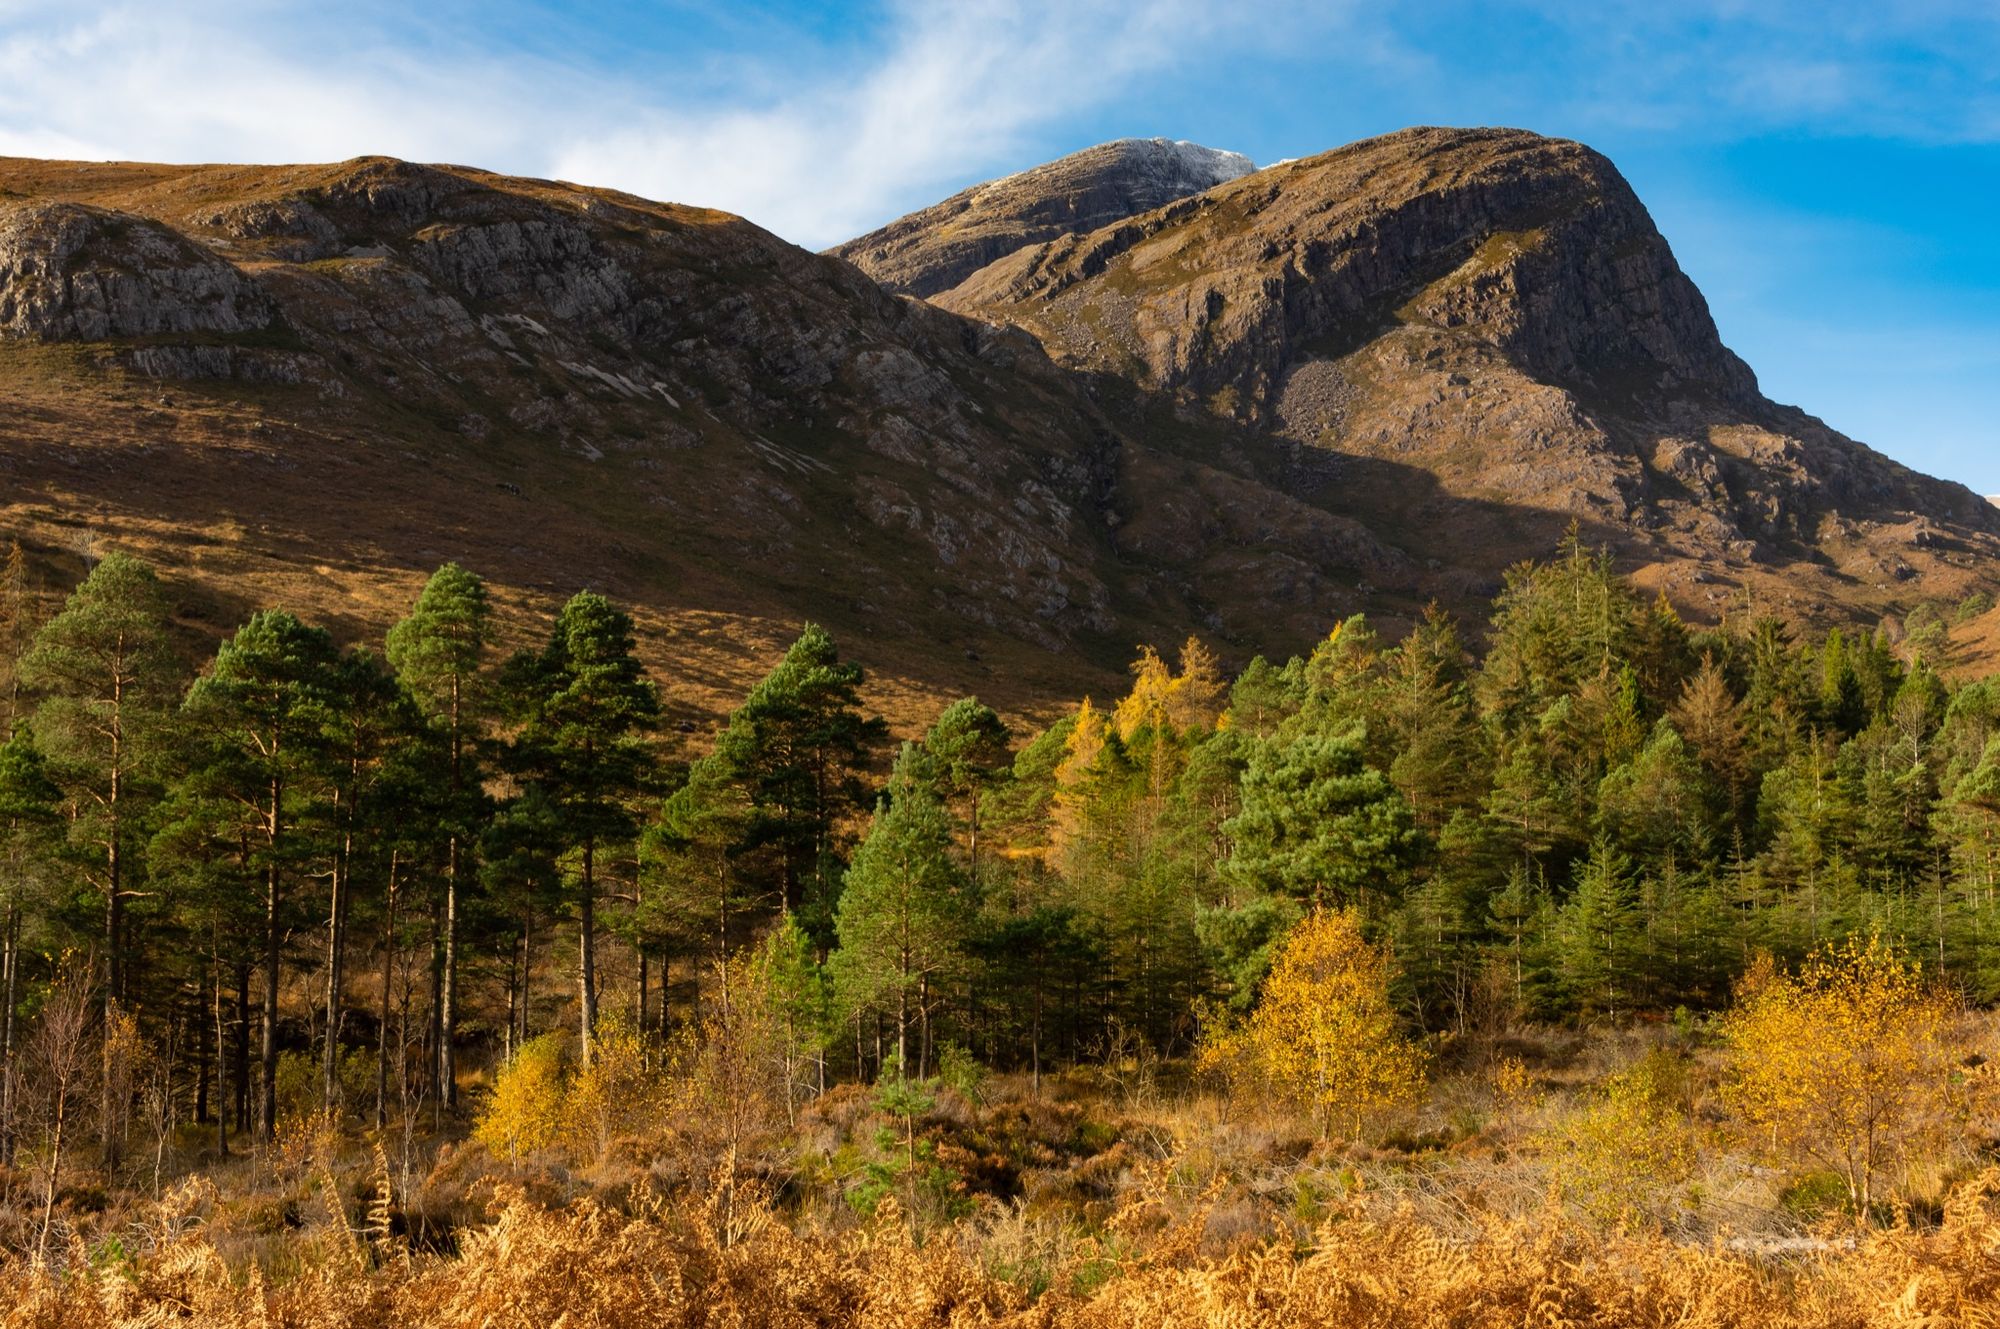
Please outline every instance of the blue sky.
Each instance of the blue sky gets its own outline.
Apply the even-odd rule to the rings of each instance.
[[[804,245],[823,246],[973,182],[1119,135],[1163,135],[1238,150],[1265,164],[1415,123],[1508,124],[1582,139],[1610,154],[1631,180],[1711,304],[1725,339],[1756,368],[1768,392],[1917,467],[2000,494],[2000,7],[1992,0],[1772,3],[1756,0],[1438,0],[1397,5],[1336,0],[1163,0],[1143,7],[1088,0],[950,0],[815,4],[504,0],[306,5],[273,0],[0,0],[0,154],[178,160],[328,160],[375,152],[567,178],[741,212]]]

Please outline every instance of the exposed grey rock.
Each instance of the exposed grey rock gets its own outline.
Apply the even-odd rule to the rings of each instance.
[[[229,263],[160,223],[78,203],[28,203],[0,210],[0,335],[55,341],[91,341],[172,333],[240,333],[269,326],[274,308],[255,282]]]

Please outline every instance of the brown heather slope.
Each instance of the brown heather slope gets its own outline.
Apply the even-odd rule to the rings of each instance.
[[[1750,370],[1720,342],[1704,301],[1612,163],[1581,145],[1511,130],[1415,129],[1265,170],[1112,226],[1024,249],[987,267],[936,301],[945,307],[1029,329],[1059,361],[1135,381],[1198,414],[1316,458],[1323,490],[1294,489],[1306,501],[1346,502],[1385,542],[1414,556],[1380,584],[1391,590],[1423,587],[1411,564],[1491,570],[1544,548],[1550,532],[1573,517],[1608,540],[1627,568],[1704,617],[1745,605],[1807,618],[1868,617],[1923,598],[1953,598],[1991,582],[2000,526],[1992,507],[1964,488],[1922,477],[1759,393]]]
[[[434,564],[453,557],[492,577],[518,637],[564,595],[588,584],[632,604],[684,724],[697,728],[745,689],[807,616],[825,621],[876,676],[878,703],[908,727],[941,698],[973,690],[1019,712],[1113,685],[1135,644],[1201,631],[1232,659],[1299,649],[1345,612],[1404,620],[1430,598],[1475,611],[1510,561],[1546,553],[1569,520],[1704,618],[1750,603],[1803,618],[1859,620],[2000,583],[1990,571],[2000,516],[1959,488],[1923,479],[1760,397],[1610,164],[1574,145],[1508,133],[1417,131],[1254,174],[1106,228],[1009,254],[933,305],[893,294],[842,260],[808,254],[733,216],[572,186],[379,159],[306,167],[153,166],[0,160],[0,526],[68,575],[90,550],[119,544],[156,559],[192,600],[191,628],[213,636],[257,604],[284,603],[359,639],[392,622]]]
[[[1071,649],[1095,646],[1106,663],[1129,649],[1106,577],[1118,573],[1090,498],[1111,483],[1118,446],[1072,384],[1023,341],[888,294],[845,264],[809,255],[731,216],[480,172],[374,159],[323,167],[256,168],[0,162],[0,527],[52,552],[116,543],[137,549],[213,601],[216,631],[253,604],[282,601],[358,635],[387,625],[438,561],[454,557],[491,575],[520,617],[588,584],[636,605],[653,651],[691,712],[712,713],[744,688],[806,616],[827,620],[881,674],[890,713],[915,716],[940,693],[975,688],[1015,704],[1065,691],[1080,674]]]

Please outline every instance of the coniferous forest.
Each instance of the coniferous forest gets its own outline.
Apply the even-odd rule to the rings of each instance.
[[[1984,606],[1931,606],[1890,631],[1808,633],[1766,616],[1693,627],[1573,535],[1545,561],[1512,568],[1484,623],[1432,611],[1399,636],[1349,617],[1303,656],[1228,666],[1203,640],[1139,649],[1122,694],[1051,700],[1042,727],[964,697],[905,735],[872,714],[861,655],[812,624],[710,733],[671,728],[627,613],[591,591],[568,600],[525,649],[503,651],[486,583],[447,563],[381,641],[348,642],[279,608],[258,612],[197,660],[169,572],[113,552],[63,594],[41,587],[16,545],[0,589],[0,1068],[0,1239],[22,1262],[21,1305],[116,1323],[122,1294],[292,1322],[545,1323],[563,1308],[563,1260],[628,1260],[599,1274],[663,1323],[714,1323],[780,1268],[829,1324],[923,1275],[932,1300],[895,1323],[1044,1315],[1121,1324],[1176,1286],[1264,1287],[1242,1251],[1318,1251],[1288,1275],[1290,1294],[1358,1312],[1358,1269],[1390,1281],[1397,1308],[1448,1295],[1430,1267],[1438,1250],[1469,1249],[1497,1307],[1577,1251],[1575,1322],[1618,1323],[1619,1294],[1734,1321],[1862,1307],[1867,1279],[1922,1277],[1992,1232],[1987,1008],[2000,996],[2000,684],[1953,667],[1949,619]],[[506,1283],[507,1321],[465,1289]],[[670,1311],[649,1260],[683,1269]],[[1971,1297],[1978,1279],[1956,1270],[1935,1285]],[[1639,1293],[1602,1271],[1640,1266]]]

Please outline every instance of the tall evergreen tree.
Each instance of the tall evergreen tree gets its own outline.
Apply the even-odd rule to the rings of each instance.
[[[48,888],[60,835],[60,790],[50,778],[29,730],[22,726],[0,745],[0,1168],[13,1166],[17,1101],[18,1011],[21,1001],[23,931],[28,912]]]
[[[1614,1014],[1631,1008],[1640,930],[1629,859],[1607,840],[1599,839],[1578,869],[1574,889],[1557,916],[1554,938],[1566,996],[1575,1007],[1587,1014]]]
[[[1266,742],[1251,755],[1242,780],[1241,809],[1224,828],[1234,847],[1226,869],[1241,879],[1311,904],[1350,907],[1397,888],[1422,847],[1409,806],[1381,772],[1364,764],[1360,734],[1306,734],[1287,743]]]
[[[262,1002],[259,1047],[260,1083],[255,1125],[259,1137],[269,1141],[276,1129],[281,950],[296,904],[288,889],[309,867],[312,846],[299,827],[327,775],[328,733],[340,704],[340,658],[329,633],[279,609],[257,612],[219,651],[210,669],[191,687],[184,705],[196,754],[190,780],[211,805],[228,809],[255,846],[247,858],[263,888]]]
[[[920,1022],[926,1029],[938,979],[962,958],[973,913],[964,875],[951,859],[951,822],[943,805],[919,774],[917,748],[905,745],[887,795],[850,867],[835,921],[840,944],[834,960],[839,985],[851,1007],[886,1006],[895,1020],[897,1065],[908,1073],[913,1064],[909,1036]]]
[[[782,660],[732,715],[715,751],[724,774],[743,789],[749,807],[742,848],[771,862],[774,892],[786,912],[803,912],[807,930],[824,936],[831,922],[841,824],[867,807],[871,789],[865,775],[888,728],[882,720],[865,716],[860,707],[861,667],[841,659],[834,639],[819,625],[808,624]]]
[[[966,860],[968,874],[977,878],[979,842],[979,806],[982,796],[1005,774],[1009,762],[1008,729],[996,712],[973,698],[963,698],[945,707],[922,740],[921,751],[931,771],[930,777],[941,800],[952,810],[966,831]]]
[[[41,628],[20,665],[22,681],[43,696],[34,724],[51,770],[70,804],[71,840],[104,902],[103,971],[107,1003],[121,1000],[124,974],[123,908],[136,883],[137,811],[155,791],[147,778],[158,749],[165,714],[177,690],[180,671],[166,636],[166,601],[152,569],[128,556],[114,552],[96,565],[54,618]]]
[[[652,755],[648,736],[662,714],[657,688],[636,656],[632,620],[602,595],[582,591],[565,604],[542,651],[518,655],[508,666],[506,683],[520,715],[514,757],[518,773],[540,786],[573,863],[578,930],[581,1045],[586,1065],[591,1060],[598,1008],[596,957],[599,854],[606,846],[632,839],[638,830],[632,804],[649,782]]]
[[[43,696],[34,724],[53,776],[63,788],[69,815],[70,840],[84,874],[102,900],[101,976],[107,1041],[125,997],[128,955],[124,908],[139,888],[141,811],[157,792],[149,777],[181,672],[168,643],[166,601],[153,571],[139,560],[114,552],[97,564],[52,620],[42,626],[19,665],[20,682]],[[123,1118],[122,1105],[111,1103],[115,1077],[106,1074],[104,1116],[107,1123]],[[117,1161],[117,1133],[104,1131],[107,1164]]]
[[[467,848],[476,838],[481,799],[480,777],[469,756],[480,729],[482,706],[480,670],[491,638],[490,611],[485,581],[454,563],[446,563],[430,577],[409,614],[390,631],[387,642],[388,657],[404,687],[417,698],[431,722],[443,732],[448,754],[448,771],[442,993],[437,1073],[446,1108],[456,1104],[455,1055],[459,999],[461,889],[471,876],[465,861]]]

